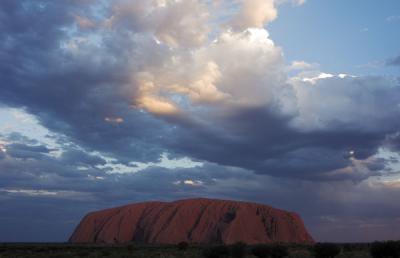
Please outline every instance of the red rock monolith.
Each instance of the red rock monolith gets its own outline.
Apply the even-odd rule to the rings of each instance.
[[[75,230],[69,240],[73,243],[121,243],[134,242],[154,244],[176,244],[183,241],[192,243],[213,244],[221,243],[228,244],[240,241],[251,244],[281,242],[288,243],[312,243],[313,239],[307,231],[301,218],[295,213],[276,209],[266,205],[235,201],[204,199],[190,199],[171,202],[151,202],[139,203],[90,213],[85,216]]]

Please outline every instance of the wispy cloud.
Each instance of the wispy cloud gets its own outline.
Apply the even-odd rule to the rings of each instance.
[[[400,20],[400,15],[394,15],[392,16],[388,16],[386,19],[386,21],[391,23],[392,22],[399,22]]]

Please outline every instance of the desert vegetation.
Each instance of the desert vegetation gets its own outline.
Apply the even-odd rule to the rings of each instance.
[[[182,242],[176,245],[145,245],[133,244],[107,245],[95,245],[53,244],[0,244],[0,258],[76,258],[80,257],[91,258],[98,258],[102,257],[111,258],[400,258],[400,242],[394,241],[380,242],[360,244],[344,244],[318,243],[314,245],[284,244],[247,245],[241,242],[230,245],[195,245]]]

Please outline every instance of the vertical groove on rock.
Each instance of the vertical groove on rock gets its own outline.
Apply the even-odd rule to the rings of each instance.
[[[151,213],[154,209],[154,207],[152,206],[146,206],[143,210],[140,216],[135,229],[135,232],[133,232],[132,241],[142,242],[141,243],[147,242],[145,229],[143,227],[143,222],[147,215]]]
[[[174,210],[169,216],[163,224],[160,229],[156,234],[154,237],[154,240],[156,240],[161,233],[169,226],[169,224],[176,215],[178,211],[178,210],[177,206]],[[161,211],[161,209],[159,213],[160,215]],[[157,217],[159,217],[158,215]]]
[[[99,227],[99,229],[95,233],[94,238],[94,242],[97,243],[98,241],[98,237],[99,235],[102,231],[107,223],[111,221],[114,217],[114,216],[120,212],[120,209],[118,209],[115,213],[110,216],[105,220],[103,222]]]
[[[192,241],[192,235],[194,231],[198,226],[200,222],[201,218],[202,220],[203,215],[207,209],[208,207],[209,206],[205,205],[201,208],[200,212],[197,217],[194,224],[193,225],[189,231],[187,235],[188,240],[191,241]]]
[[[120,238],[121,226],[122,222],[125,217],[123,214],[119,219],[118,226],[118,230],[116,235],[117,235],[116,237],[118,241]]]

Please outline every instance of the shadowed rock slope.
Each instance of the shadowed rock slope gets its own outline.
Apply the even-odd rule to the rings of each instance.
[[[174,244],[184,241],[195,243],[222,243],[229,244],[240,241],[250,244],[278,242],[299,243],[310,243],[314,241],[308,233],[300,217],[294,213],[272,208],[270,206],[244,202],[206,199],[191,199],[172,202],[151,202],[139,203],[90,213],[84,217],[68,241],[75,243],[121,243],[130,242]]]

